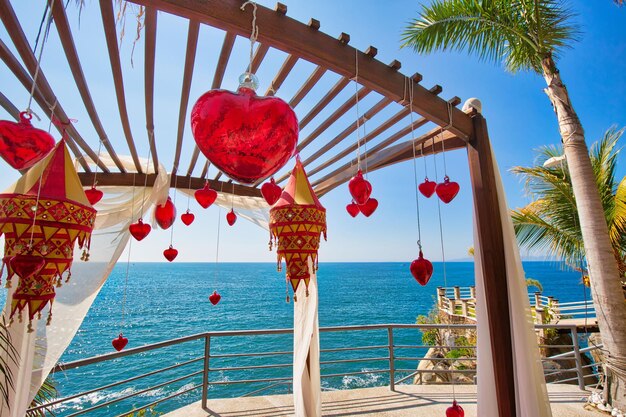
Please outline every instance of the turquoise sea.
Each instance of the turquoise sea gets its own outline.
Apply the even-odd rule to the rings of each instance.
[[[129,340],[129,348],[208,331],[227,330],[291,328],[293,324],[293,304],[285,304],[284,272],[277,273],[275,263],[220,263],[216,272],[214,264],[190,263],[137,263],[130,265],[127,288],[126,321],[122,331]],[[432,308],[437,286],[444,286],[441,264],[434,263],[435,274],[426,288],[416,284],[408,270],[408,263],[321,263],[318,274],[319,288],[319,326],[359,325],[383,323],[414,323],[418,315],[427,313]],[[96,365],[57,373],[54,377],[61,395],[65,396],[199,357],[203,354],[204,341],[196,341],[154,352],[149,352]],[[78,333],[60,361],[66,362],[112,352],[111,340],[119,334],[126,264],[119,264],[99,294]],[[565,269],[563,265],[553,262],[525,262],[526,275],[541,281],[546,295],[553,295],[562,302],[583,300],[584,294],[579,273]],[[198,362],[110,390],[89,394],[55,410],[58,417],[67,416],[84,408],[114,400],[149,387],[202,369],[202,362]],[[292,350],[292,340],[289,335],[249,338],[226,338],[212,342],[212,354]],[[174,394],[201,382],[201,374],[86,414],[92,416],[115,416],[135,406],[147,404],[165,396]],[[321,349],[361,345],[386,344],[386,331],[321,335]],[[324,389],[343,389],[388,384],[388,375],[373,373],[323,379]],[[211,382],[274,377],[290,377],[291,369],[274,369],[211,373]],[[473,284],[473,262],[448,262],[446,266],[448,286],[468,286]],[[322,374],[384,369],[388,364],[373,361],[367,362],[322,365]],[[260,359],[232,358],[212,361],[211,367],[253,365],[291,362],[291,356],[274,357],[268,356]],[[211,385],[209,395],[213,397],[239,396],[265,385]],[[387,351],[343,352],[322,353],[322,361],[328,360],[386,356]],[[157,406],[157,411],[166,412],[200,399],[199,389]],[[411,330],[397,332],[395,344],[420,344],[419,332]],[[216,307],[206,299],[215,288],[222,294],[222,300]],[[262,393],[289,392],[289,386],[282,385]],[[408,361],[395,366],[414,369],[417,363]],[[415,351],[396,355],[418,356]]]

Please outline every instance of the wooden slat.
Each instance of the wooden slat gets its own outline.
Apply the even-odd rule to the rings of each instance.
[[[219,180],[217,179],[221,178],[222,174],[221,170],[220,172],[219,170],[218,172],[214,178],[214,180]]]
[[[472,188],[477,241],[476,245],[480,248],[480,265],[484,282],[483,288],[486,302],[487,324],[491,337],[491,358],[485,358],[492,361],[498,412],[498,417],[515,417],[517,412],[515,386],[514,354],[512,340],[508,283],[503,231],[496,182],[492,153],[485,120],[480,114],[475,114],[473,118],[475,132],[468,145],[468,154],[470,177]]]
[[[236,36],[233,34],[227,32],[224,39],[214,76],[211,89],[217,89],[221,87],[226,68],[233,48]],[[191,176],[195,167],[200,151],[198,147],[195,145],[187,172],[187,176]]]
[[[62,0],[53,0],[51,8],[56,28],[66,57],[76,84],[88,114],[101,142],[118,169],[122,172],[127,172],[110,142],[99,118],[84,75],[67,18]]]
[[[180,159],[182,148],[183,139],[185,127],[187,120],[186,116],[188,107],[190,91],[196,54],[199,31],[199,22],[190,20],[188,29],[187,44],[185,62],[183,73],[183,80],[181,90],[181,98],[179,112],[178,126],[176,147],[172,170],[172,176],[178,172],[178,166]]]
[[[120,173],[108,173],[110,174],[98,176],[98,182],[100,187],[109,186],[130,186],[146,183],[148,187],[153,185],[157,176],[156,174],[149,174],[146,179],[146,174]],[[216,190],[225,190],[223,192],[246,197],[262,197],[260,190],[247,186],[236,184],[232,184],[221,181],[213,180],[208,180],[210,187]],[[207,180],[203,178],[184,176],[171,176],[170,187],[175,186],[180,189],[197,189],[202,188]],[[93,175],[89,175],[85,173],[79,173],[79,177],[83,185],[88,186],[92,184],[93,180]],[[229,185],[224,187],[225,183]]]
[[[259,44],[254,53],[250,72],[254,74],[257,72],[259,68],[269,49],[269,45],[263,44]]]
[[[279,71],[271,83],[266,92],[264,96],[274,96],[280,88],[298,60],[296,56],[289,55],[285,60]]]
[[[348,78],[340,78],[337,82],[320,100],[309,112],[308,114],[299,121],[299,125],[300,131],[331,102],[343,89],[343,88],[347,86],[350,81]]]
[[[100,7],[104,32],[114,85],[118,110],[124,134],[136,171],[139,173],[144,172],[140,162],[131,130],[125,96],[123,77],[119,53],[115,20],[112,2],[107,0],[99,0]]]
[[[6,110],[16,121],[19,121],[20,119],[19,115],[20,113],[19,109],[1,92],[0,93],[0,106]]]
[[[295,93],[294,97],[290,100],[289,105],[293,108],[295,108],[317,83],[325,73],[327,70],[319,66],[318,65],[309,77],[299,90]]]
[[[155,140],[154,129],[154,91],[156,40],[157,20],[157,9],[150,7],[146,7],[145,12],[145,64],[144,73],[145,97],[146,127],[154,171],[158,173],[158,167],[159,163]]]
[[[36,73],[37,61],[11,6],[6,0],[0,0],[0,16],[22,60],[28,69],[28,73],[22,66],[0,38],[0,46],[2,59],[20,81],[27,91],[31,91],[34,80],[28,75]],[[67,144],[85,172],[92,172],[79,147],[94,161],[99,161],[96,155],[71,123],[49,84],[41,67],[37,76],[35,99],[46,115],[52,119],[52,115],[66,127],[56,129],[62,134],[65,129],[68,136]],[[103,172],[109,172],[108,168],[102,163],[97,164]],[[54,111],[49,109],[54,103]]]
[[[208,160],[206,160],[204,165],[202,169],[200,177],[202,178],[206,178],[210,164]]]
[[[404,98],[406,76],[377,60],[369,58],[364,54],[324,33],[314,30],[302,23],[262,6],[258,5],[256,10],[257,20],[262,26],[257,39],[262,43],[322,66],[350,79],[355,73],[355,56],[358,55],[359,69],[359,81],[363,86],[371,89],[397,102]],[[188,18],[198,19],[202,22],[218,28],[244,36],[249,37],[251,32],[250,22],[252,14],[251,7],[241,12],[241,0],[130,0],[135,3],[152,6],[169,13]],[[441,126],[445,126],[449,123],[448,106],[446,102],[419,85],[413,91],[413,110]],[[468,115],[453,107],[451,131],[466,140],[472,133],[472,124]]]

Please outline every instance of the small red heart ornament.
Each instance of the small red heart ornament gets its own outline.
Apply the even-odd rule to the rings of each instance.
[[[420,285],[425,286],[430,279],[433,273],[433,267],[431,262],[424,258],[421,250],[420,249],[418,258],[411,263],[410,268],[411,273],[415,279]]]
[[[217,305],[221,299],[221,295],[216,291],[215,291],[209,296],[209,300],[213,305]]]
[[[142,222],[144,221],[140,218],[137,222],[130,225],[129,230],[132,236],[138,241],[142,240],[149,234],[151,230],[151,226]]]
[[[356,203],[352,202],[346,206],[346,210],[350,215],[350,216],[354,218],[355,217],[360,213],[359,207]]]
[[[437,183],[433,181],[431,181],[427,178],[425,178],[424,182],[420,184],[419,183],[418,189],[426,198],[430,198],[435,192],[436,187]]]
[[[10,260],[9,263],[13,272],[21,278],[25,280],[40,272],[44,267],[46,263],[45,259],[41,256],[33,255],[31,252],[26,254],[21,254],[13,256]]]
[[[358,205],[358,209],[367,217],[374,213],[378,206],[378,202],[377,200],[373,198],[369,198],[366,203],[362,205]]]
[[[202,95],[193,106],[191,113],[191,129],[198,147],[210,162],[232,179],[245,184],[250,184],[274,174],[292,157],[295,151],[298,137],[298,122],[295,113],[287,103],[276,97],[260,97],[255,94],[253,82],[245,73],[237,93],[224,90],[211,90]]]
[[[170,262],[174,261],[178,254],[178,250],[176,250],[171,244],[168,249],[164,250],[163,253],[164,257]]]
[[[463,408],[459,405],[458,405],[456,400],[454,400],[452,406],[447,409],[446,412],[446,417],[464,417],[464,412]]]
[[[274,178],[272,177],[269,182],[264,183],[261,188],[261,192],[264,198],[269,205],[272,206],[278,201],[282,193],[282,188],[276,184]]]
[[[444,178],[444,182],[437,184],[436,188],[436,192],[438,196],[443,202],[447,204],[453,200],[459,192],[460,188],[459,184],[455,182],[451,182],[446,174]]]
[[[359,169],[356,175],[350,180],[348,185],[350,193],[353,198],[354,202],[359,205],[362,205],[366,203],[372,191],[371,184],[364,178],[361,170]]]
[[[120,351],[124,349],[124,348],[128,343],[128,339],[126,338],[120,333],[120,335],[116,338],[112,340],[112,344],[114,348],[118,351]]]
[[[92,206],[98,203],[103,197],[103,192],[95,188],[93,185],[90,189],[85,191],[85,196],[86,194],[87,198]]]
[[[44,130],[38,129],[33,127],[30,120],[33,116],[25,112],[20,112],[20,122],[15,122],[4,120],[0,121],[0,156],[10,165],[17,170],[21,170],[29,168],[46,156],[55,147],[55,142],[52,136]]]
[[[176,208],[173,203],[169,196],[166,201],[163,205],[157,205],[155,209],[155,219],[160,228],[164,229],[168,229],[174,222],[176,217]]]
[[[217,192],[209,187],[208,181],[206,182],[203,188],[195,191],[194,196],[197,202],[205,209],[213,204],[217,197]]]
[[[237,219],[237,215],[235,213],[233,209],[231,209],[231,211],[227,213],[226,218],[229,225],[232,226],[234,225]]]
[[[186,213],[182,214],[181,216],[181,220],[184,224],[188,226],[192,224],[195,218],[194,214],[187,210]]]

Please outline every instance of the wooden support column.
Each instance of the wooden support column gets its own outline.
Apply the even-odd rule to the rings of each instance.
[[[484,282],[484,294],[486,301],[489,328],[491,339],[491,348],[497,398],[498,417],[516,417],[516,404],[510,315],[509,310],[507,276],[502,228],[491,149],[485,120],[479,113],[473,116],[473,134],[467,147],[474,202],[474,209]]]

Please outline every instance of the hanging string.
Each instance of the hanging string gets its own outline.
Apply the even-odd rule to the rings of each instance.
[[[191,189],[191,176],[189,176],[188,188],[187,203],[187,211],[189,211],[190,207]]]
[[[174,207],[176,203],[177,191],[177,185],[178,175],[175,175],[174,188],[174,194],[173,201]],[[173,238],[174,230],[176,222],[174,221],[171,227],[170,238],[170,246],[172,246],[173,242]],[[174,172],[178,172],[178,166],[174,166]]]
[[[121,311],[121,320],[119,326],[121,335],[125,322],[125,309],[127,297],[127,290],[129,274],[132,246],[133,239],[129,239],[126,270],[125,273],[125,278]],[[134,216],[135,198],[135,183],[136,175],[137,174],[133,173],[132,201],[131,210],[131,223]]]
[[[247,74],[252,74],[252,69],[253,53],[254,45],[257,39],[259,30],[256,24],[257,14],[256,16],[257,10],[257,4],[253,1],[247,1],[239,8],[243,11],[245,11],[245,7],[249,4],[253,6],[252,15],[253,15],[252,19],[252,23],[250,40],[249,63]]]
[[[416,149],[416,141],[414,133],[413,116],[413,84],[408,77],[405,77],[405,85],[410,82],[409,93],[410,119],[411,132],[412,148],[413,156],[414,186],[416,207],[417,229],[418,235],[418,239],[417,244],[420,251],[422,250],[421,239],[421,224],[420,219],[419,198],[418,185],[417,174]]]
[[[94,179],[93,181],[92,188],[95,188],[97,184],[97,177],[99,165],[101,162],[100,160],[101,150],[103,143],[101,139],[100,138],[98,148],[96,166],[95,165],[94,175]]]
[[[142,197],[141,208],[139,215],[139,219],[142,220],[146,198],[146,193],[148,178],[149,166],[151,157],[151,153],[152,152],[148,151],[148,157],[146,163],[146,168],[144,174],[145,175],[144,182]]]
[[[444,178],[448,177],[447,176],[446,156],[445,155],[445,147],[443,135],[443,131],[449,129],[452,125],[452,107],[450,103],[449,102],[447,103],[448,117],[449,123],[444,127],[441,128],[441,139],[442,153],[444,169]]]
[[[355,94],[356,120],[356,126],[357,148],[356,154],[357,158],[357,170],[361,170],[361,164],[360,141],[360,125],[358,88],[358,78],[359,74],[358,57],[358,50],[355,49],[355,78],[354,76]]]
[[[46,1],[46,6],[44,11],[44,15],[41,22],[35,44],[34,52],[36,52],[40,37],[44,20],[46,20],[46,15],[48,16],[46,22],[40,49],[39,54],[37,58],[35,72],[33,76],[33,85],[32,83],[30,94],[26,111],[29,114],[33,114],[31,107],[34,94],[37,84],[37,79],[39,74],[43,51],[47,40],[51,25],[53,16],[52,12],[55,2],[51,4],[49,9]],[[36,115],[35,115],[38,119],[40,118]]]
[[[214,272],[214,281],[217,287],[218,278],[219,258],[220,235],[221,223],[221,206],[218,206],[218,220],[217,224],[216,243],[215,267]],[[220,188],[220,193],[222,193],[223,187],[223,182]]]

